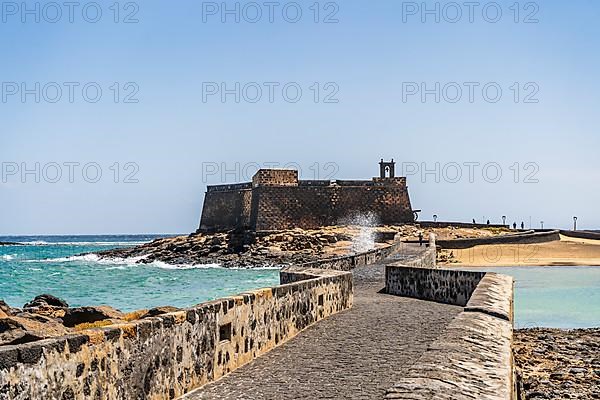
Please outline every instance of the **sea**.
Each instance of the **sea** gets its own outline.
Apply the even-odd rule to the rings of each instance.
[[[508,267],[486,268],[456,267],[465,270],[493,272],[513,276],[515,283],[514,305],[515,321],[515,328],[522,328],[541,327],[571,329],[578,328],[591,328],[600,327],[600,267],[583,266],[553,267],[543,267],[523,266],[521,267]]]
[[[167,305],[184,308],[203,302],[244,292],[249,290],[279,285],[279,270],[274,268],[242,269],[225,269],[216,264],[202,265],[171,265],[160,262],[137,264],[138,259],[101,259],[97,256],[87,253],[142,244],[167,235],[97,235],[93,236],[0,236],[0,242],[15,242],[24,244],[19,246],[0,246],[0,298],[13,307],[21,307],[38,295],[48,293],[63,299],[73,307],[91,305],[110,305],[125,312]]]

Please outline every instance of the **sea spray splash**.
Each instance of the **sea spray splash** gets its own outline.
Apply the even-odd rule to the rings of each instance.
[[[352,216],[341,221],[345,225],[350,225],[359,227],[359,233],[353,238],[351,250],[355,253],[365,252],[374,249],[375,247],[376,228],[379,224],[379,219],[376,213],[368,212]]]

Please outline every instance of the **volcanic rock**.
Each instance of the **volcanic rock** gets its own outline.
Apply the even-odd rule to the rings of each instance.
[[[52,295],[48,294],[44,294],[37,296],[30,302],[24,305],[24,308],[44,307],[47,306],[66,308],[70,306],[63,300]]]
[[[0,319],[0,345],[15,345],[60,336],[66,335],[68,332],[59,322],[53,319],[41,316],[34,317],[23,313],[18,316],[10,316],[6,318]]]
[[[63,318],[63,324],[68,327],[74,327],[74,326],[86,323],[93,323],[99,321],[110,319],[120,320],[124,318],[125,315],[120,311],[109,306],[88,306],[86,307],[69,308],[66,312]]]
[[[160,306],[162,307],[158,307],[150,309],[147,313],[140,317],[143,318],[154,317],[160,315],[177,311],[181,310],[179,308],[171,306]]]
[[[5,314],[6,315],[11,315],[11,307],[6,303],[2,300],[0,300],[0,312]]]

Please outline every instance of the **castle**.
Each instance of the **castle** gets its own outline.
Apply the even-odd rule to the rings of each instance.
[[[386,162],[382,159],[380,163],[380,176],[369,180],[299,180],[297,170],[271,169],[261,169],[253,177],[251,182],[236,184],[208,186],[204,201],[199,232],[215,232],[242,229],[257,231],[267,231],[297,228],[311,229],[338,224],[364,214],[374,214],[380,224],[398,224],[414,222],[415,218],[411,205],[405,177],[395,177],[395,161]]]

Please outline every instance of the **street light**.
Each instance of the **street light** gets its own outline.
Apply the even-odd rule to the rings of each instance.
[[[506,219],[507,217],[506,216],[502,216],[503,224],[504,225],[506,225]]]
[[[578,217],[576,216],[573,217],[574,223],[574,231],[578,230],[577,229],[577,223]]]

